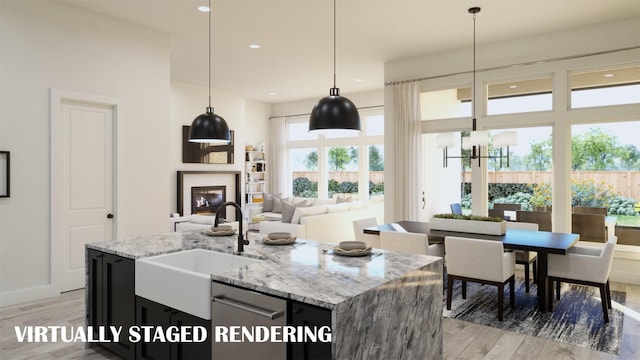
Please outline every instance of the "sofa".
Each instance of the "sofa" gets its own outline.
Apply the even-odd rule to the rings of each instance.
[[[172,217],[170,219],[170,231],[175,232],[179,232],[193,230],[209,230],[214,224],[215,219],[215,215],[205,215],[193,214],[188,216]],[[237,229],[239,225],[237,221],[233,221],[229,223],[225,223],[225,225],[231,225],[235,229]],[[247,229],[247,223],[246,220],[243,224],[243,231]]]
[[[368,218],[375,218],[380,224],[383,220],[383,208],[379,205],[368,205],[360,202],[340,201],[340,198],[334,199],[316,199],[290,198],[285,200],[289,206],[298,204],[293,210],[289,209],[288,214],[285,209],[280,213],[272,211],[261,212],[252,218],[265,219],[259,223],[258,228],[261,235],[265,235],[275,232],[287,232],[300,238],[318,241],[324,243],[338,243],[342,241],[351,241],[355,240],[353,221]]]

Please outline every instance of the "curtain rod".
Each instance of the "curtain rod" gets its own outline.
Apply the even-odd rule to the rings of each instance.
[[[588,53],[587,54],[575,55],[553,58],[549,59],[532,61],[514,64],[498,66],[489,68],[478,69],[477,72],[483,72],[504,69],[539,64],[574,59],[592,56],[612,53],[638,49],[640,48],[640,46],[632,46],[632,47]],[[418,81],[429,80],[464,74],[470,73],[473,71],[463,71],[459,72],[420,78],[396,81],[385,82],[384,86],[389,86],[412,82]]]
[[[269,120],[276,118],[284,117],[285,118],[296,117],[305,116],[309,116],[312,114],[308,113],[305,113],[301,114],[284,115],[280,116],[273,116],[269,117]],[[372,105],[374,106],[357,107],[358,110],[363,110],[377,108],[382,108],[385,106],[383,105]]]

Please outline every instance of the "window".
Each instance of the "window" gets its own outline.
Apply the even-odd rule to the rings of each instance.
[[[571,108],[580,108],[640,103],[640,66],[627,67],[592,71],[573,72],[570,76],[571,86]]]
[[[430,120],[456,118],[471,116],[471,87],[465,87],[463,88],[454,88],[450,89],[421,92],[420,97],[421,114],[422,120]]]
[[[383,108],[360,110],[360,114],[363,131],[359,134],[346,135],[338,133],[309,136],[307,132],[308,124],[308,118],[292,118],[287,121],[288,137],[288,164],[292,196],[307,197],[330,198],[340,194],[350,194],[353,200],[374,200],[383,203],[384,195],[384,128]]]
[[[487,104],[487,114],[492,115],[544,111],[552,110],[552,77],[539,78],[490,84],[487,88],[488,97]]]

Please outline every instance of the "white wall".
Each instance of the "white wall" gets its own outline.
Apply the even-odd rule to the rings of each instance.
[[[166,231],[170,200],[165,194],[170,182],[167,176],[169,148],[165,145],[169,140],[170,61],[168,36],[148,29],[54,2],[15,2],[1,1],[0,6],[0,149],[11,151],[11,198],[0,199],[0,306],[58,293],[59,269],[51,269],[51,258],[60,254],[51,254],[50,211],[50,117],[49,96],[51,88],[101,95],[121,99],[123,104],[117,118],[117,180],[116,237]]]

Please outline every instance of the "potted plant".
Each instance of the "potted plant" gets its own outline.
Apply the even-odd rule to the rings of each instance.
[[[506,232],[506,222],[504,219],[497,217],[493,217],[473,215],[456,215],[446,213],[448,214],[435,214],[431,219],[430,224],[431,230],[441,230],[457,232],[471,233],[493,235],[504,235]]]

